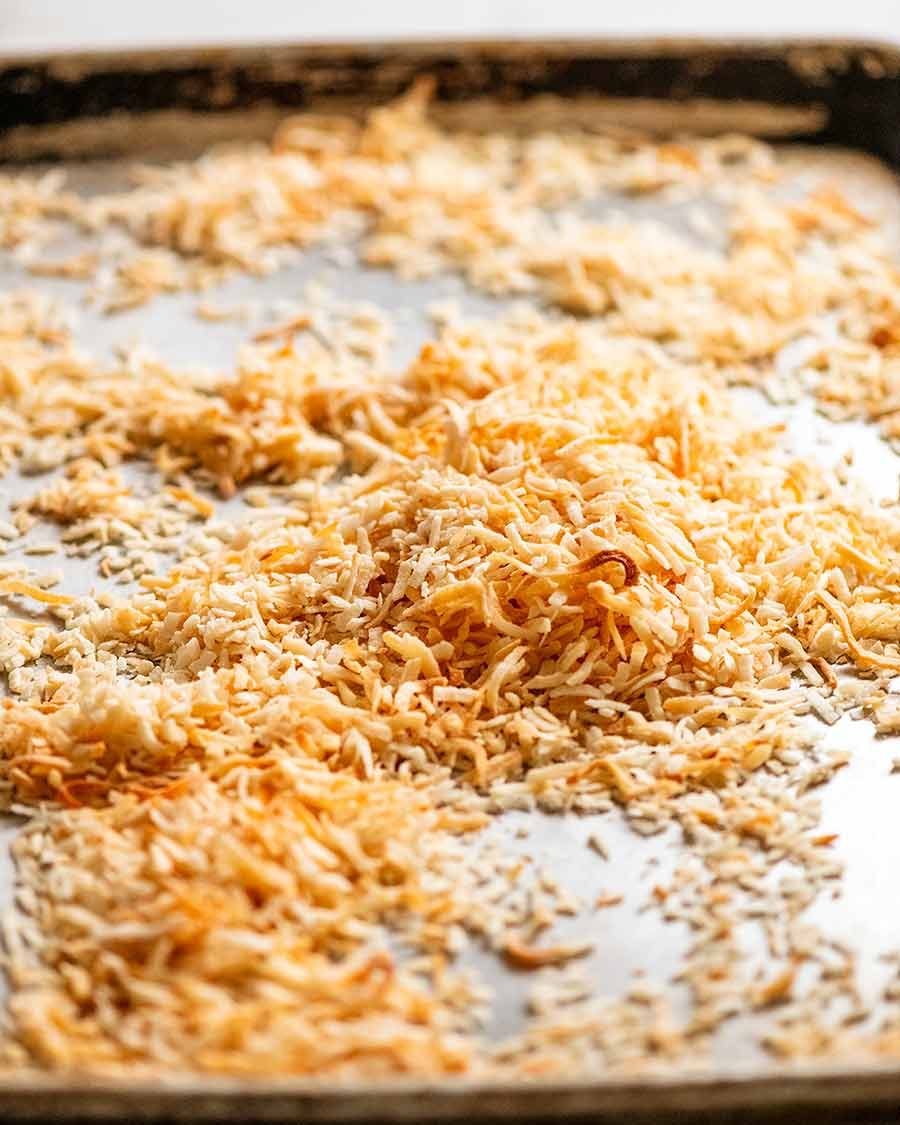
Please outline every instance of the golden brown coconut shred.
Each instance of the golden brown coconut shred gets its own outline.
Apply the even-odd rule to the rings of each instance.
[[[0,658],[11,685],[0,725],[0,777],[5,803],[29,818],[15,844],[21,913],[5,928],[11,998],[5,1056],[13,1064],[120,1074],[186,1069],[259,1074],[571,1073],[586,1035],[604,1061],[634,1061],[624,1050],[675,1056],[727,1018],[738,957],[731,904],[772,854],[790,856],[812,885],[834,873],[822,853],[829,846],[800,790],[830,776],[846,759],[818,757],[805,715],[834,721],[854,697],[839,695],[835,665],[871,678],[863,702],[883,723],[893,722],[882,678],[900,670],[900,521],[810,462],[784,452],[781,428],[749,426],[726,386],[742,363],[762,362],[825,308],[865,304],[846,270],[816,271],[802,258],[814,236],[838,250],[865,225],[828,195],[792,210],[754,199],[742,206],[728,254],[701,253],[629,225],[552,232],[537,208],[613,186],[645,187],[721,176],[737,152],[744,176],[771,177],[769,149],[725,139],[668,147],[599,139],[453,136],[427,123],[421,91],[358,124],[298,118],[272,147],[213,154],[192,165],[148,172],[135,192],[85,203],[91,223],[124,222],[148,243],[249,270],[262,250],[317,238],[349,210],[368,217],[367,258],[419,270],[452,263],[480,286],[537,291],[606,320],[558,321],[532,311],[447,327],[399,374],[347,362],[306,336],[261,337],[226,378],[189,377],[150,360],[101,367],[79,354],[47,309],[16,301],[1,309],[3,459],[69,466],[65,479],[38,492],[27,510],[59,521],[141,517],[111,465],[138,455],[228,492],[250,478],[290,482],[349,465],[355,472],[311,491],[301,519],[264,513],[122,596],[53,595],[18,576],[2,580],[5,598],[48,601],[61,625],[0,616]],[[560,1030],[544,1008],[522,1039],[489,1053],[477,1030],[478,993],[451,966],[461,926],[528,968],[577,958],[583,947],[535,940],[546,917],[493,921],[497,903],[468,870],[463,840],[482,829],[486,811],[527,808],[598,810],[616,800],[638,828],[678,822],[713,883],[694,947],[715,960],[689,964],[692,1014],[677,1027],[645,998]],[[687,874],[655,896],[669,911],[692,886]],[[168,488],[205,518],[209,501],[181,482]],[[795,991],[794,977],[768,973],[767,1001]],[[794,920],[807,900],[785,889],[784,918]],[[809,957],[787,928],[785,958]],[[743,996],[747,1009],[760,1002],[759,982]]]
[[[709,377],[606,337],[596,326],[551,323],[535,315],[448,331],[429,351],[453,350],[458,366],[454,416],[466,471],[448,463],[448,407],[425,393],[419,413],[407,393],[418,368],[377,393],[406,402],[406,422],[368,470],[320,494],[303,527],[261,518],[220,548],[143,581],[143,592],[104,607],[83,599],[43,644],[51,668],[19,678],[0,729],[6,791],[19,808],[50,798],[71,810],[39,813],[16,847],[26,884],[33,888],[36,966],[22,948],[13,961],[13,1029],[25,1056],[51,1066],[192,1065],[208,1069],[426,1070],[477,1066],[456,1038],[463,1024],[433,988],[407,983],[390,958],[368,962],[362,952],[376,920],[390,919],[399,901],[427,932],[467,917],[449,889],[417,884],[418,863],[401,857],[400,828],[392,814],[389,837],[377,801],[420,811],[409,829],[417,844],[478,825],[478,819],[439,811],[453,795],[442,778],[489,793],[498,807],[528,795],[549,807],[610,791],[624,803],[668,803],[703,787],[729,788],[792,742],[804,745],[795,716],[807,705],[794,676],[821,683],[814,660],[897,669],[899,526],[893,514],[848,499],[824,473],[779,451],[777,429],[750,429]],[[502,342],[514,381],[467,400],[460,389]],[[316,1050],[310,1054],[305,1025],[281,1021],[298,1004],[322,1015]],[[322,909],[337,935],[323,939],[338,961],[320,960],[308,927]],[[776,831],[777,817],[756,822],[748,809],[742,831],[751,836]],[[326,833],[319,818],[331,808],[339,820]],[[197,1016],[200,995],[221,1014]],[[49,1021],[58,1029],[49,1042],[38,1033]]]
[[[427,116],[431,84],[424,80],[396,103],[373,110],[364,120],[307,114],[283,122],[270,145],[230,146],[190,163],[140,169],[130,190],[80,200],[50,177],[30,183],[38,214],[74,221],[90,233],[120,223],[145,247],[121,254],[112,291],[97,294],[109,309],[133,307],[174,288],[204,289],[231,269],[260,273],[277,268],[285,250],[360,236],[362,260],[416,277],[451,268],[489,292],[534,294],[573,313],[604,317],[611,332],[656,339],[681,355],[711,363],[739,381],[766,380],[767,364],[785,344],[819,328],[826,313],[835,316],[839,339],[824,339],[808,365],[820,406],[833,417],[863,416],[878,422],[891,440],[899,434],[896,273],[893,245],[880,224],[862,214],[830,183],[820,184],[799,201],[782,201],[771,191],[783,177],[775,150],[761,142],[731,135],[670,142],[560,128],[521,134],[442,129]],[[578,211],[579,204],[609,189],[634,195],[674,188],[717,196],[727,204],[723,246],[702,249],[695,236],[652,222],[596,219]],[[16,180],[0,177],[0,196],[20,201],[28,194]]]

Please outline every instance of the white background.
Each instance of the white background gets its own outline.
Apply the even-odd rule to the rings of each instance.
[[[313,0],[11,0],[0,0],[0,53],[61,47],[128,46],[276,41],[281,40],[421,37],[577,34],[772,37],[849,37],[900,41],[900,0],[683,0],[455,0]]]

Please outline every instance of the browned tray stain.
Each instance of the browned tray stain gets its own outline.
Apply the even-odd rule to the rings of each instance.
[[[799,41],[788,43],[728,43],[697,41],[623,41],[561,40],[538,43],[525,40],[517,42],[466,42],[290,46],[83,53],[47,57],[0,59],[0,154],[36,156],[58,152],[55,127],[92,120],[104,121],[176,111],[207,116],[267,109],[290,111],[314,106],[379,103],[402,94],[419,73],[434,76],[438,101],[445,106],[466,105],[482,97],[509,107],[547,94],[575,101],[586,98],[649,100],[686,110],[700,103],[740,109],[755,116],[753,131],[862,148],[895,164],[900,158],[900,146],[894,126],[900,106],[900,51],[878,44]],[[119,136],[114,129],[103,143],[107,153],[115,152]],[[749,118],[739,112],[738,120],[750,131]]]

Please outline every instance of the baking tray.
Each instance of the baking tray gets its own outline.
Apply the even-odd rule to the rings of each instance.
[[[543,114],[685,131],[743,131],[812,147],[813,163],[835,147],[871,154],[892,169],[900,164],[900,50],[884,45],[829,43],[600,42],[596,41],[308,45],[0,58],[0,158],[6,170],[50,164],[66,168],[74,185],[89,191],[120,178],[129,160],[193,154],[217,139],[266,135],[283,114],[301,109],[345,110],[381,103],[401,94],[420,73],[436,78],[436,112],[450,120],[496,110],[514,125],[538,103]],[[639,1077],[597,1076],[550,1083],[395,1082],[327,1088],[307,1079],[257,1083],[207,1077],[143,1083],[0,1077],[0,1112],[5,1120],[40,1118],[393,1120],[606,1119],[792,1119],[814,1110],[819,1120],[894,1120],[900,1110],[900,1064],[777,1064],[752,1047],[749,1026],[731,1027],[708,1066]],[[882,745],[871,754],[860,753],[825,793],[823,824],[840,833],[847,870],[843,903],[832,924],[850,928],[875,965],[879,952],[900,936],[900,906],[880,896],[877,912],[871,909],[878,888],[890,887],[900,859],[894,812],[900,781],[885,783],[892,753]],[[227,362],[246,329],[202,323],[190,314],[196,298],[164,297],[139,310],[111,318],[83,310],[79,333],[98,355],[139,335],[168,359],[217,365]],[[858,471],[884,496],[895,494],[899,460],[868,426],[830,426],[815,418],[808,403],[775,409],[750,396],[758,416],[784,418],[797,450],[830,457],[852,447]],[[602,956],[590,965],[601,990],[611,993],[651,950],[660,981],[672,974],[684,936],[639,909],[641,896],[605,921]],[[383,271],[340,267],[341,295],[407,310],[396,359],[409,358],[426,332],[425,306],[437,297],[461,295],[449,279],[407,283]],[[611,874],[572,859],[583,857],[590,824],[575,817],[550,817],[530,815],[528,848],[575,893],[587,899]],[[620,884],[639,889],[663,870],[672,852],[670,835],[639,840],[613,816],[602,824]],[[310,280],[335,281],[337,269],[322,252],[311,251],[299,262],[263,279],[229,281],[227,299],[296,297]],[[475,950],[470,956],[477,968],[493,973],[497,998],[492,1018],[495,1035],[511,1029],[521,1009],[524,983]],[[857,190],[900,196],[888,168],[840,157]],[[1,267],[0,284],[36,287],[72,299],[68,282],[30,277],[12,266]],[[866,727],[841,721],[835,739],[862,749],[873,741]],[[504,848],[517,847],[517,814],[502,817],[491,829]],[[31,486],[13,476],[4,480],[0,509]],[[472,293],[463,296],[467,312],[490,312],[499,302]],[[0,870],[0,899],[9,900],[11,871]]]

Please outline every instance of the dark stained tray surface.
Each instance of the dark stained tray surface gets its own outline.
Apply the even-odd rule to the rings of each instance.
[[[485,96],[507,103],[542,95],[654,99],[685,103],[700,99],[757,103],[762,107],[817,107],[825,111],[824,127],[815,131],[817,140],[865,149],[893,163],[900,161],[900,138],[895,127],[900,111],[900,52],[890,46],[827,43],[747,44],[562,41],[541,43],[523,42],[332,46],[318,45],[60,55],[54,58],[0,60],[0,136],[23,126],[46,126],[123,112],[138,114],[177,109],[201,113],[218,113],[267,105],[292,110],[332,101],[364,99],[373,105],[401,94],[417,74],[427,73],[435,78],[437,101],[453,103]]]

